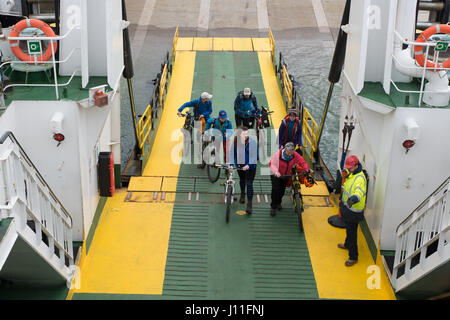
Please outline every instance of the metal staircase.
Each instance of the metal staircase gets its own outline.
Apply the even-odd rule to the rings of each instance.
[[[415,297],[420,294],[422,298],[429,297],[450,291],[450,185],[450,177],[448,177],[433,193],[398,226],[397,231],[396,249],[392,279],[393,285],[397,293]]]
[[[74,273],[74,263],[72,239],[72,218],[64,208],[11,132],[6,132],[0,139],[0,279],[16,282],[27,282],[51,284],[70,283]]]

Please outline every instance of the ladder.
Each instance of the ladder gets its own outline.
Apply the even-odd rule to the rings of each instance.
[[[428,198],[424,201],[398,226],[397,231],[396,248],[392,279],[393,285],[397,292],[404,290],[416,282],[426,277],[435,271],[443,271],[450,262],[450,179],[449,176]],[[447,286],[448,284],[432,282],[422,284],[422,288],[437,286]],[[448,274],[443,279],[449,279]]]
[[[7,230],[0,239],[0,278],[8,280],[12,278],[19,281],[25,279],[39,282],[41,278],[38,271],[33,264],[37,259],[44,260],[53,272],[50,277],[50,281],[57,282],[65,281],[69,286],[75,272],[72,238],[72,218],[55,195],[17,140],[12,132],[6,132],[0,139],[0,221],[9,221]],[[20,259],[29,263],[18,266],[14,266],[15,259],[7,259],[14,254],[14,258],[21,254]],[[21,250],[19,245],[14,245],[21,239]],[[48,271],[45,277],[49,280]],[[30,260],[33,256],[35,260]]]

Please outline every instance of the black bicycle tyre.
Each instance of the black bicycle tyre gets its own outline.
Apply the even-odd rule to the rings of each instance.
[[[299,231],[302,232],[303,232],[302,212],[302,201],[299,193],[296,193],[295,196],[295,211],[297,215],[298,219]]]
[[[211,172],[213,168],[213,166],[211,165],[207,165],[207,172],[208,178],[211,183],[214,183],[219,179],[220,175],[220,168],[216,168],[217,172],[216,176],[214,176]]]
[[[231,206],[232,194],[232,188],[229,186],[227,190],[226,197],[226,223],[228,223],[229,222]]]

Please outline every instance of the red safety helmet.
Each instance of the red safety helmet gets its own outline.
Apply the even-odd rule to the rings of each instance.
[[[360,163],[359,162],[358,158],[354,155],[352,155],[348,157],[345,162],[344,169],[348,169]]]

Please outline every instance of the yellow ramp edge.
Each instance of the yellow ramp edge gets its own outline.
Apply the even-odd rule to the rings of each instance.
[[[277,133],[281,124],[281,120],[286,116],[286,108],[285,110],[283,99],[279,89],[278,81],[276,77],[272,60],[271,52],[258,52],[258,58],[260,66],[264,88],[267,100],[269,109],[275,112],[271,115],[272,125]]]
[[[196,37],[193,41],[193,50],[196,51],[212,51],[213,47],[213,38],[200,38]]]
[[[233,45],[232,38],[215,38],[217,37],[213,38],[213,50],[216,51],[233,51]]]
[[[272,51],[269,40],[269,38],[252,38],[253,47],[254,51]]]
[[[187,38],[178,38],[176,48],[177,51],[189,51],[193,50],[193,37],[189,37]]]
[[[360,228],[358,228],[358,238],[359,262],[350,268],[343,265],[348,258],[348,251],[337,248],[337,244],[345,242],[345,229],[335,228],[328,224],[328,217],[337,214],[338,209],[330,199],[329,203],[334,206],[325,206],[326,201],[324,197],[330,195],[323,181],[318,181],[318,185],[311,188],[302,187],[305,202],[305,206],[313,206],[303,212],[303,221],[306,239],[317,286],[319,297],[326,299],[376,299],[383,300],[396,298],[379,259],[378,264],[374,263],[367,244]],[[286,115],[286,111],[273,67],[271,52],[258,52],[258,57],[269,109],[274,111],[272,118],[274,128],[278,131],[282,118]],[[372,280],[379,280],[379,289],[373,287]],[[377,274],[373,275],[374,269]]]
[[[250,38],[232,38],[233,50],[234,51],[253,51],[253,46],[252,39]]]
[[[162,177],[131,177],[128,187],[128,191],[132,192],[133,191],[159,191],[161,190],[162,182]]]
[[[83,254],[80,270],[80,284],[68,294],[69,299],[76,293],[142,294],[162,294],[173,207],[174,194],[167,194],[164,202],[152,202],[154,193],[132,193],[132,199],[128,198],[129,192],[125,189],[119,189],[112,198],[108,198],[98,224],[94,237],[87,255]],[[194,72],[195,56],[195,51],[179,51],[177,55],[161,121],[165,124],[158,129],[151,155],[144,172],[153,177],[164,175],[177,176],[180,164],[170,158],[172,150],[178,143],[182,145],[182,140],[171,139],[173,131],[182,127],[183,119],[176,118],[176,109],[184,102],[190,99]],[[161,185],[161,180],[149,178],[144,180],[137,178],[131,181],[130,190],[138,190],[154,189],[157,184]],[[157,200],[162,200],[159,192]],[[170,182],[176,186],[176,180]]]

